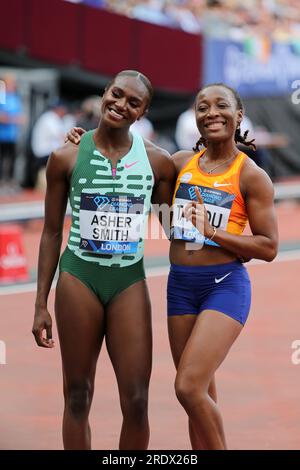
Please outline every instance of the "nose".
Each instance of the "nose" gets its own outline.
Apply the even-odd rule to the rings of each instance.
[[[126,97],[122,97],[118,99],[115,104],[117,108],[121,109],[125,109],[126,105]]]
[[[208,109],[207,116],[208,116],[212,117],[210,116],[216,117],[214,116],[219,115],[219,110],[217,106],[213,105]]]

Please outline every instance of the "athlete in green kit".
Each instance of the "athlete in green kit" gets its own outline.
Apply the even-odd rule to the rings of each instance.
[[[63,440],[65,449],[91,449],[91,434],[88,418],[93,396],[96,365],[104,337],[117,380],[123,420],[119,444],[120,449],[146,449],[149,441],[148,402],[148,391],[152,361],[151,310],[143,263],[145,226],[151,203],[170,205],[175,177],[175,169],[168,153],[129,131],[130,125],[147,112],[153,93],[151,84],[147,77],[137,71],[122,71],[107,85],[101,103],[101,117],[98,129],[83,134],[79,147],[69,142],[52,154],[47,165],[47,189],[45,201],[45,223],[41,239],[38,266],[38,284],[33,331],[36,342],[40,347],[53,348],[52,321],[47,308],[48,295],[58,263],[60,273],[56,290],[55,311],[62,356],[65,406],[63,421]],[[63,224],[68,197],[72,208],[72,221],[67,246],[60,259]]]

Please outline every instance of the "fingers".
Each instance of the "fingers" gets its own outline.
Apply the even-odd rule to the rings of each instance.
[[[52,338],[52,328],[48,326],[46,329],[47,338],[43,338],[43,329],[33,329],[32,332],[34,336],[36,342],[39,347],[49,348],[53,348],[54,346],[54,342]]]
[[[203,200],[200,192],[198,187],[196,185],[195,187],[195,191],[197,198],[198,202],[201,204],[203,204]]]
[[[246,263],[250,261],[251,261],[252,258],[246,257],[248,258],[239,256],[239,258],[238,258],[241,262],[242,263]]]
[[[64,141],[65,143],[70,142],[74,144],[78,144],[80,140],[76,133],[72,130],[67,133]]]
[[[52,325],[47,325],[46,328],[46,340],[45,340],[49,346],[47,347],[52,347],[54,346],[54,342],[52,338]]]
[[[200,204],[194,201],[192,202],[187,204],[184,208],[183,213],[184,217],[194,225],[200,233],[204,233],[204,205],[200,205]]]
[[[186,205],[183,210],[183,213],[184,217],[190,220],[192,216],[199,216],[203,214],[203,206],[193,201],[193,202],[186,204]]]
[[[199,188],[196,186],[194,187],[197,201],[194,200],[185,205],[183,209],[183,216],[193,224],[197,229],[201,233],[203,233],[204,229],[205,209]]]
[[[192,203],[189,203],[187,204],[183,207],[182,212],[183,217],[186,217],[184,218],[189,219],[191,214],[191,210],[193,206]]]
[[[67,134],[65,138],[65,143],[69,141],[74,144],[76,144],[76,145],[80,143],[81,137],[85,132],[85,130],[79,127],[73,127]]]
[[[79,127],[73,127],[70,131],[70,133],[72,136],[76,144],[80,143],[81,137],[86,131],[83,129]]]
[[[79,127],[74,127],[74,129],[79,135],[80,136],[84,134],[86,132],[83,128]]]
[[[80,142],[80,136],[77,131],[76,128],[74,128],[68,133],[68,137],[71,142],[77,144]]]
[[[76,143],[74,142],[73,141],[73,137],[71,133],[69,132],[68,132],[65,137],[64,142],[65,143],[67,143],[69,141],[73,143]]]

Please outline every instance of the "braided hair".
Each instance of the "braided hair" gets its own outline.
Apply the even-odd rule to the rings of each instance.
[[[217,86],[225,88],[231,92],[236,102],[238,109],[244,111],[244,107],[240,96],[237,91],[233,88],[223,83],[214,83],[203,87],[198,93],[198,94],[205,89],[215,86]],[[248,147],[252,147],[256,151],[256,145],[254,144],[255,138],[250,141],[246,140],[250,130],[246,130],[242,135],[241,133],[240,126],[238,126],[235,132],[234,139],[236,143],[240,143]],[[199,152],[201,144],[202,145],[206,146],[206,140],[202,137],[200,137],[192,151]]]

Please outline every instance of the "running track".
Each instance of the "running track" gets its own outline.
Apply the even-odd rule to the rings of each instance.
[[[250,317],[246,326],[217,374],[217,382],[220,406],[230,449],[300,449],[300,408],[299,401],[300,377],[300,366],[292,363],[292,342],[300,338],[300,320],[299,316],[300,294],[299,280],[300,264],[300,252],[294,251],[283,259],[271,263],[248,264],[248,268],[253,285],[253,301]],[[31,332],[35,292],[1,295],[0,340],[5,341],[7,349],[7,365],[0,365],[1,418],[0,423],[0,449],[62,449],[60,426],[63,404],[61,385],[62,381],[58,341],[54,350],[39,349],[35,346]],[[174,369],[168,345],[165,310],[166,274],[164,268],[148,279],[153,308],[154,354],[153,369],[150,393],[150,420],[151,430],[150,449],[189,449],[185,414],[176,400],[173,389]],[[116,449],[121,420],[116,387],[112,369],[103,346],[98,365],[95,394],[91,416],[94,449]],[[300,239],[299,205],[285,204],[278,207],[281,242],[299,244]],[[36,263],[36,247],[40,232],[40,223],[31,223],[26,228],[24,238],[29,264],[32,268]],[[166,256],[168,241],[149,241],[146,250],[148,257]],[[54,290],[50,297],[50,310],[53,311]],[[57,338],[55,327],[53,336]]]

